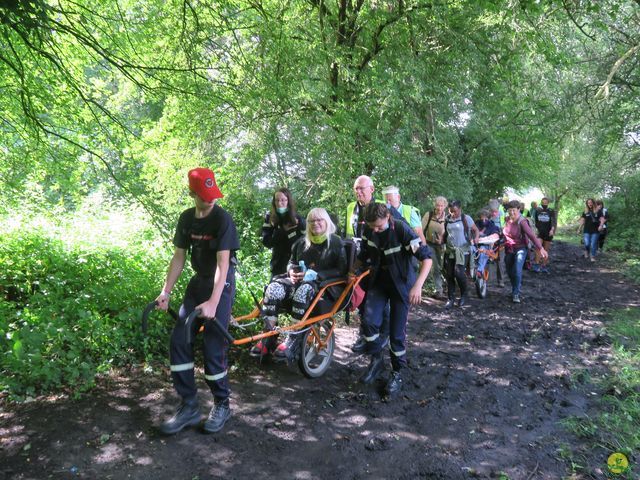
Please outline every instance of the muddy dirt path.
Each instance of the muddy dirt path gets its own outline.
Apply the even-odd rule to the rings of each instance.
[[[160,437],[154,428],[176,403],[167,372],[152,374],[136,371],[102,380],[97,389],[81,400],[41,399],[23,405],[2,405],[0,413],[0,479],[84,478],[89,479],[177,479],[200,480],[211,478],[346,479],[462,479],[473,478],[560,479],[570,471],[558,452],[564,446],[578,443],[559,423],[562,419],[590,411],[600,393],[573,381],[572,372],[585,368],[598,369],[607,363],[610,341],[601,333],[606,309],[639,302],[640,290],[606,267],[606,257],[593,265],[580,258],[579,248],[558,242],[554,247],[552,274],[524,273],[523,304],[511,304],[508,289],[490,285],[488,299],[480,300],[472,293],[470,305],[445,313],[441,303],[430,299],[411,313],[409,329],[409,367],[404,374],[405,386],[401,397],[390,402],[381,401],[379,387],[363,387],[356,382],[367,361],[350,353],[347,347],[355,340],[356,328],[340,328],[334,362],[324,378],[308,381],[293,367],[277,364],[256,365],[239,353],[249,366],[232,374],[233,416],[221,434],[207,435],[189,429],[173,437]],[[603,458],[593,458],[593,477],[597,479],[609,452],[601,452]],[[204,414],[211,405],[211,397],[202,387],[201,407]]]

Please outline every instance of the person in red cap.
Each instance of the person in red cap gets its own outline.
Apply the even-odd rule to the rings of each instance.
[[[219,432],[231,415],[226,359],[227,343],[212,326],[208,328],[208,323],[214,318],[226,329],[228,325],[235,292],[235,253],[239,248],[239,241],[235,225],[230,214],[216,204],[216,200],[223,197],[212,171],[206,168],[196,168],[188,172],[190,194],[196,206],[183,211],[179,218],[173,241],[175,250],[162,291],[156,300],[159,309],[167,310],[171,292],[183,270],[188,252],[195,275],[189,281],[170,342],[170,368],[175,389],[182,399],[174,415],[160,426],[160,431],[165,434],[174,434],[186,427],[198,425],[201,419],[198,405],[196,384],[194,374],[194,358],[193,343],[188,343],[184,325],[187,318],[196,308],[201,310],[200,316],[192,324],[191,339],[195,338],[200,327],[204,324],[204,346],[205,380],[214,396],[214,405],[203,425],[204,432]]]

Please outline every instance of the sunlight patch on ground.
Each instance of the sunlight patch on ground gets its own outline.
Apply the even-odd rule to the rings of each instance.
[[[307,471],[297,471],[296,473],[295,471],[293,478],[297,479],[304,480],[315,478],[313,474],[311,472]]]
[[[153,460],[152,458],[148,456],[143,456],[145,457],[140,457],[134,460],[135,465],[141,465],[148,466],[153,464]]]
[[[22,432],[24,432],[24,426],[20,425],[18,425],[8,428],[4,428],[0,429],[0,448],[4,450],[15,449],[20,447],[28,442],[28,436]]]
[[[434,442],[441,446],[448,449],[459,449],[463,446],[462,445],[458,440],[452,438],[446,437],[445,438],[441,438]]]
[[[352,410],[350,409],[348,410],[344,410],[338,413],[339,417],[339,420],[333,422],[334,425],[341,428],[347,428],[355,426],[360,427],[364,425],[367,421],[367,417],[363,415],[351,414]]]
[[[131,411],[131,407],[126,405],[119,404],[114,402],[112,402],[108,405],[115,410],[123,412],[126,412]]]
[[[280,386],[275,384],[276,383],[266,380],[263,375],[253,375],[249,377],[252,383],[270,388],[280,388]]]
[[[282,440],[289,441],[294,441],[299,440],[297,437],[297,433],[294,431],[283,431],[276,429],[269,429],[268,432],[275,437]]]
[[[417,434],[407,431],[401,431],[395,433],[400,437],[408,439],[414,442],[418,442],[425,443],[429,442],[429,437],[422,435]]]
[[[94,457],[94,461],[99,464],[107,463],[122,460],[124,455],[121,448],[114,444],[109,444],[102,447],[100,453]]]
[[[121,388],[117,390],[116,390],[111,394],[114,396],[120,398],[131,398],[132,394],[132,391],[128,388]]]

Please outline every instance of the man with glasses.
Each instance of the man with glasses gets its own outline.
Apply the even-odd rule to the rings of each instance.
[[[354,182],[353,188],[356,200],[348,204],[346,214],[346,225],[345,230],[347,239],[352,239],[358,253],[360,249],[360,244],[366,224],[364,215],[367,205],[373,202],[373,194],[375,190],[373,182],[369,176],[361,175]],[[365,309],[366,295],[358,309],[360,316],[360,330],[358,338],[350,348],[355,353],[360,354],[364,353],[367,347],[367,341],[363,331],[363,317]],[[388,342],[389,328],[389,305],[384,308],[383,322],[380,328],[380,334],[383,343]]]
[[[217,321],[223,328],[227,328],[235,292],[235,253],[240,247],[235,225],[231,216],[215,202],[223,196],[216,183],[214,173],[208,168],[196,168],[188,172],[189,189],[195,205],[182,213],[179,218],[173,242],[175,248],[162,291],[156,300],[158,309],[167,310],[171,292],[183,270],[188,250],[195,275],[189,281],[170,342],[170,368],[174,386],[182,400],[174,415],[160,426],[160,431],[165,434],[174,434],[189,426],[194,426],[200,423],[194,368],[194,358],[193,343],[187,343],[184,322],[194,310],[199,309],[201,314],[192,324],[191,339],[195,338],[197,332],[204,324],[204,355],[205,379],[214,397],[214,405],[203,425],[204,431],[210,433],[220,431],[231,415],[226,361],[227,343],[216,331],[210,322]]]
[[[374,186],[371,178],[365,175],[358,177],[354,183],[353,189],[357,200],[350,203],[347,208],[346,219],[346,238],[351,238],[360,239],[365,226],[364,215],[364,209],[373,199]]]

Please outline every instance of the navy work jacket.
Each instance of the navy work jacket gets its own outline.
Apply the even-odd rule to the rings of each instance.
[[[366,265],[372,268],[368,284],[373,285],[380,277],[380,269],[387,268],[394,283],[402,295],[408,295],[410,289],[415,282],[416,276],[415,269],[411,263],[414,256],[419,262],[432,257],[429,247],[421,243],[419,238],[406,222],[390,218],[389,227],[385,232],[375,233],[366,225],[363,234],[361,248],[358,258]]]

